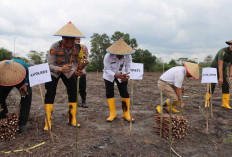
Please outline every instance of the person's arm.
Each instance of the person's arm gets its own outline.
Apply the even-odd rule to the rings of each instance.
[[[218,82],[221,86],[223,83],[223,60],[218,60],[218,64],[219,78]]]
[[[104,58],[104,65],[105,73],[108,75],[117,77],[115,75],[116,73],[112,71],[111,63],[110,54],[108,53],[107,52]]]
[[[184,104],[181,97],[182,97],[182,92],[181,94],[182,90],[183,89],[176,87],[176,92],[179,102],[180,100],[180,105],[182,109],[184,106]]]

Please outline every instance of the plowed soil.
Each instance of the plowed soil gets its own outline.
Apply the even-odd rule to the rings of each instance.
[[[129,83],[129,87],[130,93],[133,88],[133,107],[132,114],[135,120],[130,130],[130,124],[121,118],[122,112],[121,101],[116,85],[115,88],[115,98],[116,102],[117,118],[111,123],[106,122],[109,112],[105,94],[104,82],[102,78],[102,73],[88,73],[87,74],[87,103],[90,108],[78,108],[78,121],[82,126],[77,129],[67,125],[67,114],[68,113],[66,88],[60,80],[57,90],[52,121],[52,131],[54,140],[54,144],[47,132],[43,130],[44,125],[45,111],[41,97],[41,93],[38,86],[33,86],[33,97],[27,132],[16,135],[16,138],[5,142],[0,142],[0,156],[23,156],[48,157],[75,156],[76,144],[76,134],[77,136],[77,144],[78,156],[89,157],[89,156],[100,157],[106,156],[125,157],[129,156],[144,157],[167,157],[169,154],[169,142],[155,133],[153,126],[155,126],[154,114],[157,113],[155,108],[160,102],[160,94],[157,88],[157,82],[161,73],[144,73],[144,80],[138,80]],[[181,157],[202,157],[206,156],[215,157],[228,157],[232,156],[232,110],[225,109],[221,107],[221,89],[217,84],[213,98],[213,118],[209,117],[209,132],[205,133],[206,125],[206,120],[204,116],[206,113],[204,106],[204,99],[206,88],[206,84],[201,84],[199,80],[195,80],[191,78],[186,78],[184,84],[187,98],[183,98],[185,105],[183,114],[187,119],[189,123],[188,135],[181,139],[174,139],[172,147]],[[8,110],[14,113],[18,112],[20,96],[18,90],[14,89],[7,98]],[[26,149],[42,143],[45,142],[45,144],[29,150]],[[21,149],[25,150],[21,152],[11,152]],[[46,93],[42,84],[42,94]],[[177,155],[172,152],[173,157]]]

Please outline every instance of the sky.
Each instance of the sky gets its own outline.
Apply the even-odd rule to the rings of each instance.
[[[208,55],[215,56],[218,50],[227,46],[224,41],[232,40],[232,19],[231,12],[232,0],[137,0],[64,0],[0,0],[0,47],[15,52],[17,56],[25,56],[29,51],[34,50],[38,52],[47,52],[53,43],[61,39],[61,37],[53,36],[60,28],[70,21],[87,37],[80,42],[91,49],[90,37],[95,33],[101,34],[105,33],[110,36],[116,31],[125,33],[129,33],[131,38],[136,38],[139,48],[149,50],[152,54],[166,62],[172,59],[177,59],[182,57],[186,57],[201,62]]]

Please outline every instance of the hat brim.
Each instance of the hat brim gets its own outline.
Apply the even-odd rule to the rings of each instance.
[[[105,51],[111,54],[118,55],[130,55],[134,53],[136,52],[134,51],[131,53],[126,54],[120,53],[113,53],[107,50]]]

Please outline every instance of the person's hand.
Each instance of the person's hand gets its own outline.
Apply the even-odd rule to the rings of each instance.
[[[220,86],[221,85],[223,84],[223,78],[219,78],[218,82]]]
[[[232,77],[229,77],[229,81],[231,82],[232,81]]]
[[[117,78],[122,79],[122,73],[116,73],[114,76]]]
[[[180,107],[183,108],[184,108],[184,102],[181,102]]]
[[[66,73],[70,71],[71,65],[72,64],[67,64],[65,65],[61,66],[63,67],[59,67],[58,71],[61,72]]]
[[[19,91],[21,95],[21,97],[23,97],[24,98],[27,94],[28,96],[27,88],[26,84],[23,84],[19,89]]]
[[[73,75],[77,77],[82,75],[83,73],[83,71],[81,70],[76,70]]]
[[[129,75],[125,74],[122,74],[122,76],[121,81],[124,82],[128,80],[129,79]]]

